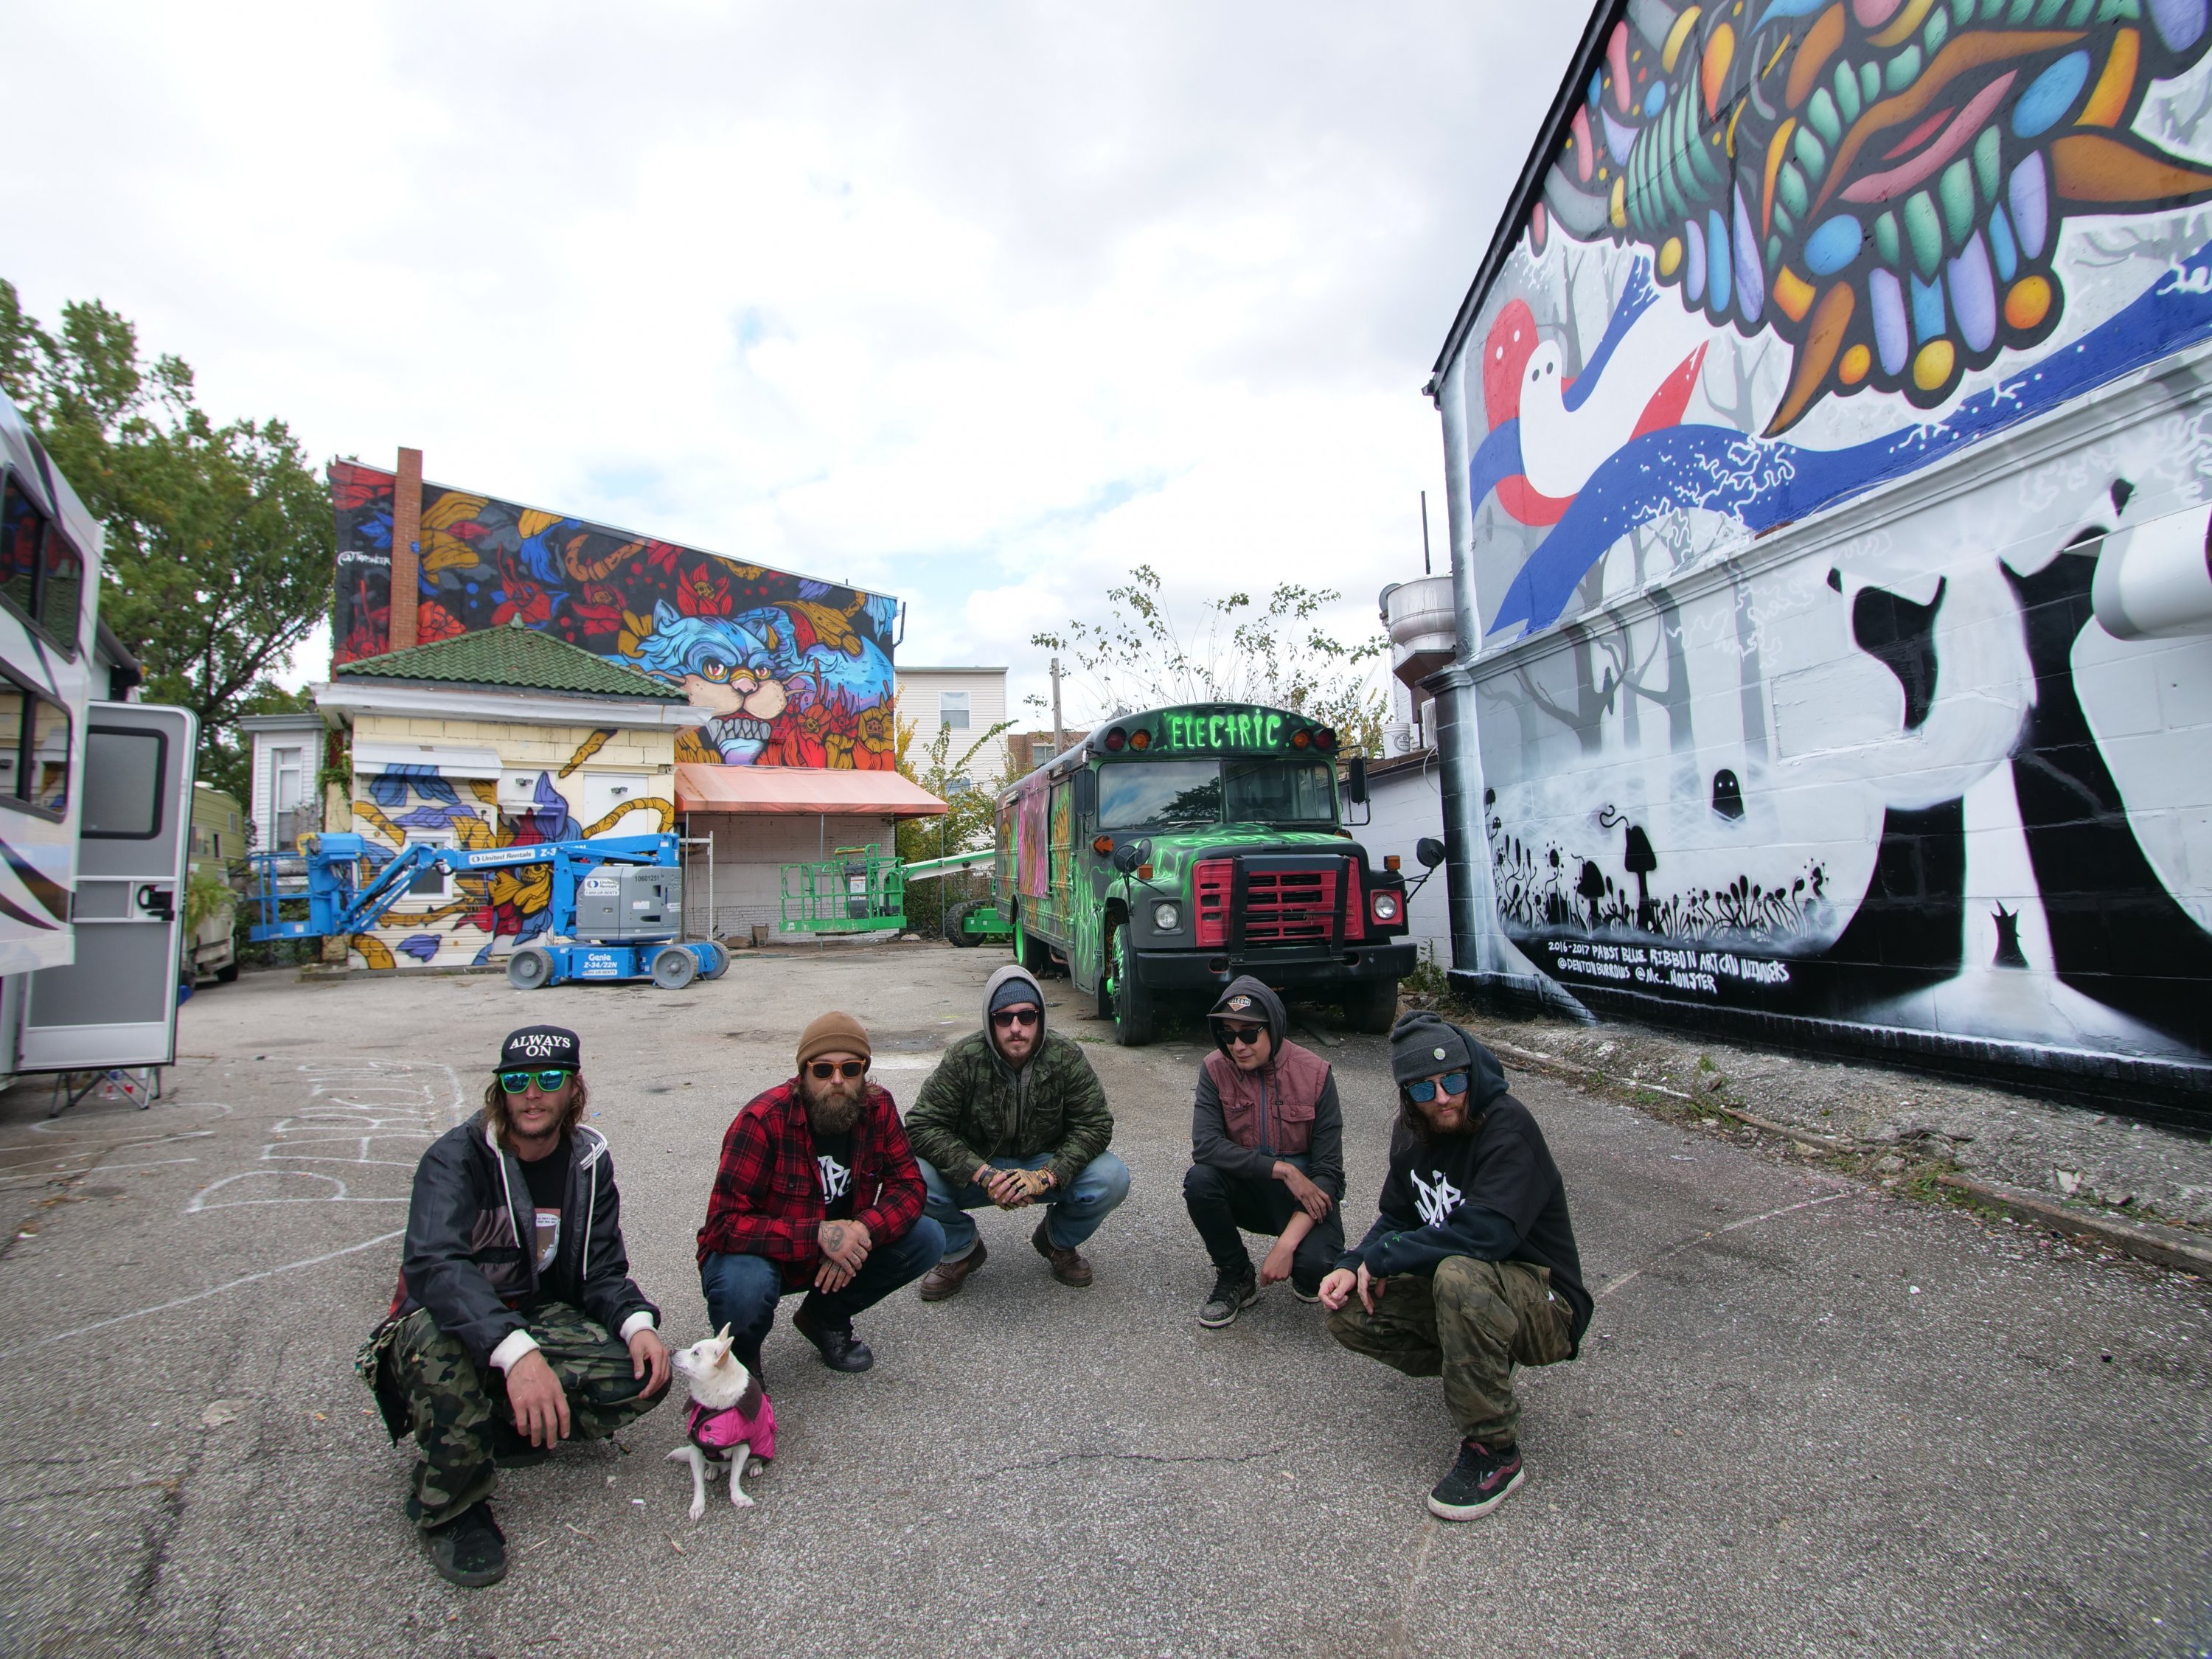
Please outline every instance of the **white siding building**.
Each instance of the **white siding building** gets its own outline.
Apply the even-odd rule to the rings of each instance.
[[[320,713],[307,713],[247,716],[236,723],[250,738],[252,747],[249,810],[255,851],[293,850],[300,831],[319,827],[320,815],[316,784],[322,763],[326,723]]]
[[[898,720],[914,727],[908,763],[917,771],[927,771],[928,757],[941,732],[951,728],[946,752],[948,764],[957,766],[972,743],[1008,719],[1006,666],[908,666],[901,664],[896,669]],[[973,788],[992,789],[1004,780],[1008,767],[1004,732],[976,753],[966,771]]]

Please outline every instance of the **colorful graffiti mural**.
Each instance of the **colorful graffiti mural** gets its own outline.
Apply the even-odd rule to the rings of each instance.
[[[2212,577],[2203,615],[2153,638],[2112,624],[2098,583],[2171,543],[2201,566],[2212,505],[2212,404],[2197,374],[2147,374],[2212,347],[2212,58],[2206,0],[1752,0],[1705,6],[1631,0],[1605,11],[1539,182],[1440,378],[1455,495],[1482,615],[1472,693],[1499,938],[1510,969],[1540,969],[1571,989],[2198,1066],[2212,1057]]]
[[[892,650],[897,601],[745,563],[482,495],[426,483],[421,509],[418,636],[422,643],[516,621],[680,687],[706,717],[681,740],[679,760],[889,770],[896,769]],[[330,469],[338,532],[333,654],[339,664],[388,650],[393,474],[346,461]]]
[[[599,835],[658,833],[673,828],[677,815],[673,801],[656,796],[626,802],[591,823],[580,820],[568,790],[581,791],[577,770],[612,734],[597,731],[586,739],[562,766],[538,773],[533,806],[500,805],[496,784],[488,781],[446,779],[434,765],[389,764],[356,780],[359,796],[353,803],[354,827],[364,836],[371,870],[380,870],[412,840],[450,838],[453,845],[472,849],[537,844]],[[395,907],[375,931],[354,935],[351,948],[369,968],[392,968],[402,956],[418,964],[483,964],[546,930],[550,895],[550,866],[524,866],[479,874],[456,874],[443,879],[449,894],[422,908]]]

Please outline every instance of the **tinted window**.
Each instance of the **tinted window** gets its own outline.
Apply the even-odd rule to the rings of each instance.
[[[1217,823],[1221,817],[1221,763],[1207,760],[1122,763],[1103,767],[1097,775],[1099,827],[1109,830],[1153,824]]]
[[[1226,815],[1231,822],[1334,822],[1334,766],[1327,761],[1293,761],[1273,759],[1225,762]]]
[[[87,838],[149,839],[159,833],[161,826],[161,782],[166,757],[166,739],[159,733],[94,727],[88,732],[82,834]]]
[[[43,516],[22,492],[13,476],[6,480],[4,490],[4,524],[0,526],[0,591],[27,617],[34,617],[36,579],[46,522]]]
[[[27,617],[41,626],[67,655],[75,656],[77,645],[79,606],[82,597],[83,566],[81,555],[66,536],[47,520],[11,474],[4,485],[4,510],[0,510],[0,592]]]

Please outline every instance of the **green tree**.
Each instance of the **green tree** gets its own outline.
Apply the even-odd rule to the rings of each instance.
[[[988,761],[993,744],[1013,722],[1000,721],[952,754],[953,728],[942,726],[927,751],[914,751],[915,722],[900,719],[896,723],[896,765],[901,774],[948,804],[949,811],[942,817],[902,820],[896,827],[896,851],[902,861],[909,864],[990,847],[995,834],[995,793],[988,781],[979,788],[973,781],[979,759]],[[988,896],[991,887],[988,866],[975,871],[915,884],[906,889],[906,907],[909,929],[926,939],[940,936],[944,911],[962,899]]]
[[[272,678],[329,611],[336,532],[328,495],[283,421],[215,422],[197,405],[191,369],[173,355],[143,362],[133,324],[96,301],[65,303],[57,333],[22,313],[14,285],[0,280],[0,381],[106,532],[100,615],[145,667],[144,696],[192,708],[203,724],[199,776],[244,799],[247,764],[234,723],[243,714],[307,707],[305,696],[284,692]]]
[[[1159,574],[1148,565],[1133,567],[1127,581],[1108,589],[1103,620],[1072,619],[1062,630],[1033,634],[1031,643],[1061,654],[1088,717],[1066,720],[1073,733],[1115,714],[1165,705],[1206,702],[1249,702],[1292,709],[1336,727],[1341,754],[1379,755],[1388,704],[1377,670],[1389,648],[1382,632],[1347,644],[1325,630],[1319,613],[1341,598],[1340,591],[1280,583],[1261,603],[1242,590],[1202,603],[1195,626],[1179,621],[1161,596]],[[1049,714],[1046,701],[1033,695],[1027,700],[1037,712]]]

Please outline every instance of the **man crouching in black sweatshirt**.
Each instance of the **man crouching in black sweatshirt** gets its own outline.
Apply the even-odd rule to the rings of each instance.
[[[1346,1251],[1320,1287],[1330,1331],[1342,1345],[1415,1376],[1440,1376],[1462,1441],[1454,1466],[1428,1496],[1428,1510],[1444,1520],[1470,1520],[1493,1510],[1525,1478],[1516,1433],[1520,1408],[1511,1382],[1512,1365],[1546,1365],[1574,1358],[1594,1305],[1583,1285],[1561,1179],[1532,1114],[1510,1093],[1497,1058],[1462,1029],[1427,1012],[1401,1017],[1392,1032],[1392,1065],[1401,1102],[1377,1218],[1359,1245]]]

